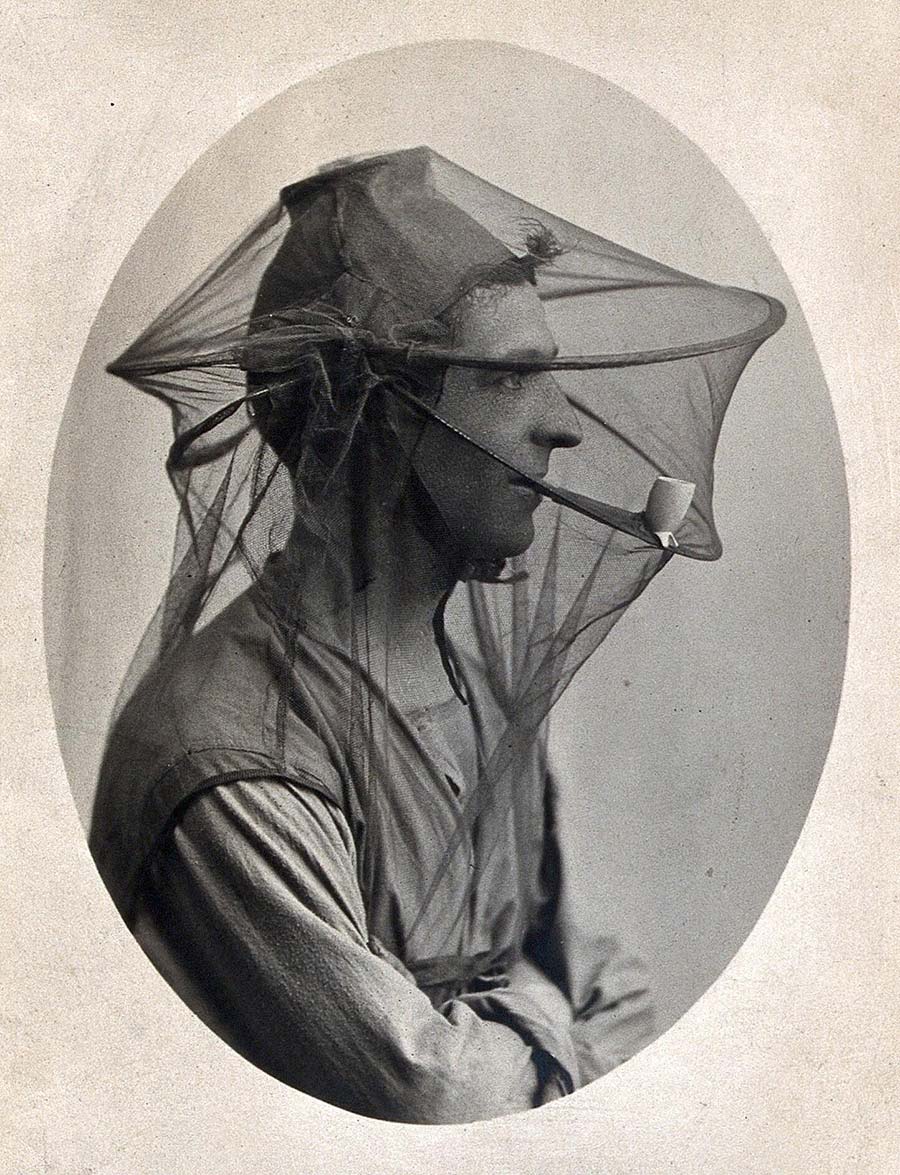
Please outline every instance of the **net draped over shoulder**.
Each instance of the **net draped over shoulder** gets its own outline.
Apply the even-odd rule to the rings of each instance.
[[[331,166],[282,192],[279,202],[157,319],[109,369],[171,407],[175,434],[168,465],[180,512],[170,585],[123,687],[107,746],[93,819],[91,847],[113,899],[191,1004],[244,1053],[287,1082],[348,1108],[413,1121],[460,1120],[523,1108],[569,1090],[639,1048],[646,985],[637,968],[606,941],[584,941],[567,917],[546,747],[548,713],[574,674],[659,570],[676,555],[711,560],[722,552],[712,514],[713,460],[722,419],[741,370],[784,317],[775,299],[683,275],[529,205],[423,147]],[[461,562],[433,617],[448,689],[438,705],[419,704],[416,673],[400,653],[404,600],[378,595],[383,568],[412,566],[424,531],[440,546],[443,520],[415,463],[417,437],[442,429],[540,495],[531,545],[506,560]],[[442,414],[442,382],[451,369],[553,379],[579,417],[582,443],[554,457],[553,482],[522,467],[467,421]],[[452,328],[452,310],[476,290],[524,280],[535,290],[559,349],[555,355],[500,357],[460,346]],[[523,959],[562,993],[570,1019],[555,1020],[520,975]]]

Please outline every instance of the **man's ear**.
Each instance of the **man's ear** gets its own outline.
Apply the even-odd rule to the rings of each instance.
[[[409,401],[409,396],[421,401],[430,408],[437,408],[441,398],[445,373],[443,369],[435,369],[427,374],[412,374],[406,372],[385,376],[382,387],[384,419],[387,431],[408,458],[412,457],[425,428],[430,424],[425,414],[417,411]],[[405,396],[398,393],[397,386],[402,386]]]

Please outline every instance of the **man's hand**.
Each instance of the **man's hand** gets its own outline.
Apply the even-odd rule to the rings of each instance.
[[[578,1059],[580,1084],[586,1084],[604,1075],[636,1053],[654,1038],[654,1011],[648,991],[639,991],[624,996],[611,1005],[588,1012],[576,1020],[570,1030]]]
[[[557,1023],[565,1022],[577,1061],[578,1072],[572,1074],[578,1087],[604,1075],[649,1044],[655,1036],[655,1020],[646,968],[637,957],[623,953],[616,937],[590,937],[571,926],[568,932],[570,972],[567,977],[571,991],[564,992],[533,964],[525,959],[511,970],[510,978],[521,991],[534,991],[534,998],[553,1013]]]
[[[566,1028],[570,1028],[573,1021],[573,1011],[567,996],[534,964],[523,956],[508,971],[509,986],[514,990],[528,996],[536,1002],[550,1021]]]

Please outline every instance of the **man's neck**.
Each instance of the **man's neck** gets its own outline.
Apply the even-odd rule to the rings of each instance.
[[[299,527],[291,537],[292,588],[298,593],[299,610],[312,629],[348,648],[354,631],[355,655],[364,661],[366,669],[378,683],[387,682],[392,701],[404,709],[432,704],[454,696],[436,639],[435,617],[443,599],[458,582],[453,563],[425,536],[409,515],[400,515],[380,525],[370,517],[363,550],[354,564],[349,555],[352,545],[349,535],[335,535],[325,544]]]
[[[405,709],[433,704],[454,696],[443,664],[435,633],[435,616],[444,598],[455,586],[457,579],[449,564],[422,535],[415,533],[405,536],[409,543],[389,545],[390,556],[380,563],[363,592],[373,669],[380,678],[387,671],[392,699]]]

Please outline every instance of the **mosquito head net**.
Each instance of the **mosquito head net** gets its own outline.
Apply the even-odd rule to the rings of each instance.
[[[253,696],[217,699],[248,766],[277,762],[288,776],[297,756],[298,714],[313,664],[328,705],[317,694],[315,727],[340,765],[341,801],[359,835],[360,879],[374,931],[397,940],[411,969],[443,992],[461,982],[458,959],[506,951],[527,920],[535,875],[547,715],[575,672],[658,571],[676,555],[711,561],[722,553],[712,510],[713,464],[720,427],[736,382],[755,350],[784,320],[774,298],[681,274],[532,206],[422,147],[333,165],[283,190],[279,202],[156,319],[109,369],[171,407],[175,437],[167,464],[180,509],[171,582],[122,690],[95,811],[92,846],[108,884],[127,915],[146,857],[187,791],[177,786],[166,799],[120,781],[148,769],[134,746],[166,742],[165,762],[190,758],[200,787],[196,732],[183,716],[150,739],[147,715],[183,697],[184,664],[196,642],[250,592],[278,640],[261,693],[277,697],[274,721]],[[445,817],[407,744],[411,703],[442,693],[436,678],[422,675],[429,648],[437,656],[443,685],[469,707],[471,749],[467,786],[451,817]],[[494,851],[513,828],[520,899],[486,931],[471,912],[508,864]],[[429,851],[412,863],[404,855],[404,805],[435,812]],[[418,877],[403,911],[381,908],[398,869]]]

